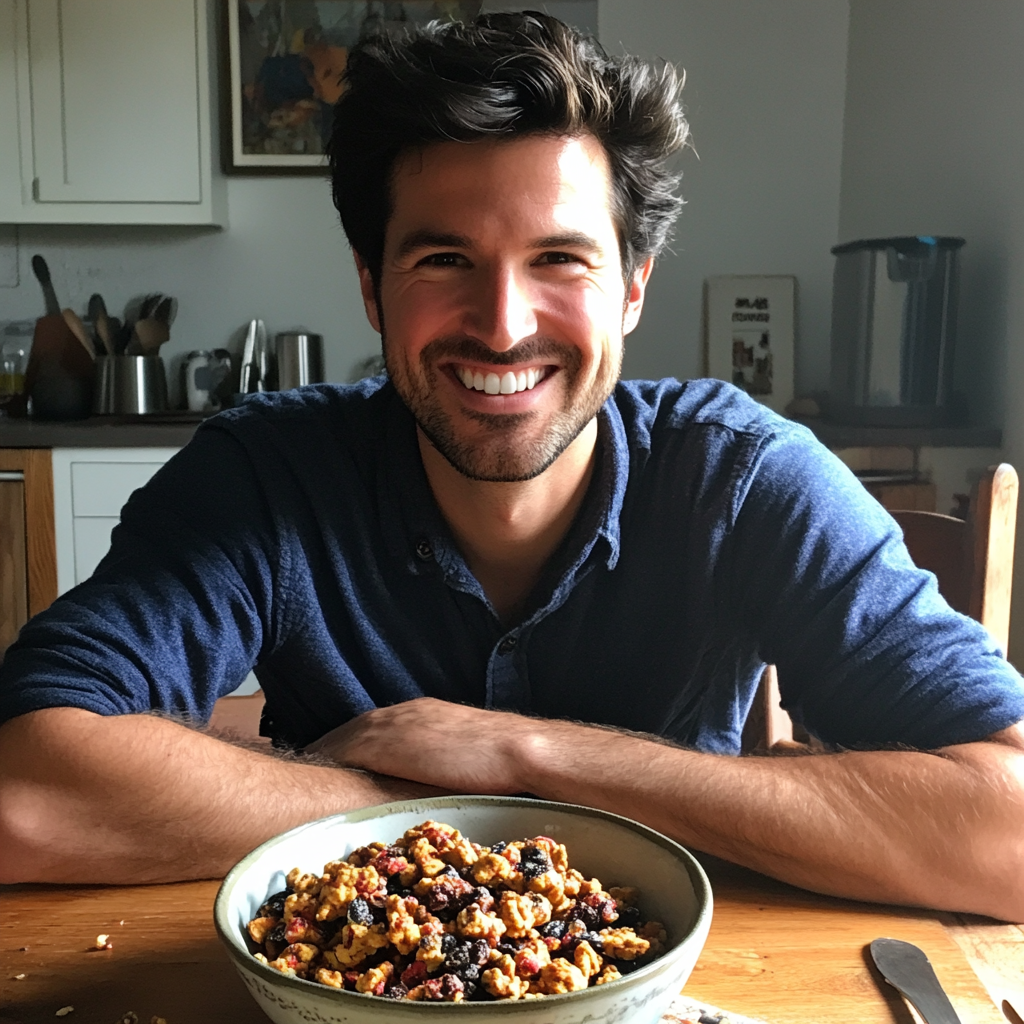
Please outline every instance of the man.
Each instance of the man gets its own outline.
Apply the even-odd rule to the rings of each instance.
[[[845,896],[974,911],[1024,921],[1024,689],[981,628],[950,611],[908,559],[895,527],[844,469],[804,432],[718,382],[617,384],[624,336],[637,324],[649,275],[678,205],[664,161],[687,137],[672,73],[612,58],[544,15],[491,15],[473,25],[431,29],[405,43],[370,42],[352,52],[331,150],[335,200],[354,251],[367,315],[382,337],[390,379],[265,397],[215,419],[127,507],[97,574],[28,625],[7,658],[0,690],[0,843],[3,880],[144,881],[218,874],[265,837],[319,815],[423,792],[533,793],[632,815],[687,844],[810,888]],[[764,661],[775,662],[792,713],[836,752],[801,758],[736,758],[738,735]],[[267,698],[264,731],[295,754],[285,760],[230,744],[168,717],[199,719],[255,665]]]

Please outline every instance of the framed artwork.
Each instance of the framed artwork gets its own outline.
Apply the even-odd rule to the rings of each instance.
[[[706,376],[729,381],[780,414],[794,398],[794,371],[796,280],[793,276],[755,276],[737,275],[712,277],[706,280],[704,295],[704,371]]]
[[[480,13],[481,0],[224,0],[227,7],[227,45],[223,163],[226,174],[325,174],[325,147],[331,132],[333,108],[343,90],[342,79],[350,47],[365,37],[383,32],[395,32],[436,19],[471,20]]]

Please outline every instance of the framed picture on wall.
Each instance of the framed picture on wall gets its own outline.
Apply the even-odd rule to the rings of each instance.
[[[792,276],[757,276],[736,275],[710,277],[704,284],[704,372],[706,376],[728,381],[781,414],[794,397],[794,363],[796,296],[796,278]]]
[[[472,20],[481,12],[481,0],[223,0],[227,10],[224,102],[223,161],[225,173],[323,175],[326,171],[325,147],[331,132],[333,108],[344,88],[342,79],[350,47],[368,35],[400,31],[435,19]]]

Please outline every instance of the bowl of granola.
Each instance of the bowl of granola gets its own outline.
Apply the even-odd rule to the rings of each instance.
[[[478,1024],[515,1018],[515,1024],[600,1024],[658,1022],[689,976],[706,939],[712,915],[711,887],[699,863],[681,846],[639,823],[600,810],[525,798],[450,796],[381,805],[313,821],[269,840],[240,861],[226,876],[215,901],[215,925],[241,978],[266,1015],[278,1024],[315,1020],[324,1024],[378,1024],[422,1018]]]

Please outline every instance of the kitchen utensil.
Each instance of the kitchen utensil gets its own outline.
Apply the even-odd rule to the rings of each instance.
[[[509,797],[449,796],[408,801],[358,810],[303,825],[266,842],[231,869],[217,894],[214,911],[216,929],[247,988],[271,1020],[281,1024],[311,1020],[346,1021],[350,1024],[389,1024],[418,1017],[472,1024],[578,1024],[582,1021],[634,1021],[640,1024],[658,1021],[688,978],[704,944],[711,923],[712,897],[707,877],[695,858],[679,845],[638,823],[603,811],[554,802]],[[572,862],[588,877],[595,876],[607,884],[642,885],[641,910],[665,924],[670,946],[662,955],[619,980],[581,991],[533,1000],[417,1004],[411,1005],[334,989],[287,976],[257,961],[249,951],[245,926],[268,895],[283,888],[285,874],[293,865],[320,873],[325,862],[347,856],[353,849],[375,840],[389,841],[427,818],[451,824],[474,841],[486,844],[510,837],[545,835],[567,845]]]
[[[1004,998],[1002,1002],[1002,1010],[1004,1015],[1011,1024],[1024,1024],[1024,1018],[1012,1002],[1008,999]],[[1024,1008],[1024,1003],[1019,1004]]]
[[[70,308],[65,308],[60,313],[76,338],[82,345],[91,358],[96,359],[96,351],[95,346],[81,318]]]
[[[265,361],[263,353],[266,347],[266,330],[264,321],[255,319],[250,322],[243,348],[240,377],[239,391],[243,394],[249,394],[263,389],[261,378],[261,371]]]
[[[834,270],[830,417],[840,422],[884,426],[931,426],[956,419],[952,387],[960,248],[965,244],[962,238],[922,236],[876,239],[852,242],[831,249],[837,258]]]
[[[231,372],[231,354],[225,349],[218,349],[213,352],[203,351],[193,351],[187,355],[185,365],[185,389],[188,410],[198,412],[221,408],[222,398],[216,391]]]
[[[155,307],[151,315],[153,319],[163,323],[170,327],[173,323],[177,313],[178,305],[177,299],[172,296],[164,296]]]
[[[91,358],[62,315],[46,315],[37,320],[25,378],[26,392],[32,401],[32,415],[37,418],[57,420],[87,418],[92,405],[95,360]]]
[[[137,320],[141,320],[151,317],[153,312],[164,296],[160,293],[150,293],[145,296],[140,303]]]
[[[284,332],[276,334],[275,343],[276,365],[276,384],[278,390],[284,390],[324,381],[324,360],[322,335],[300,332]]]
[[[48,266],[45,260],[41,255],[37,254],[32,257],[31,263],[34,273],[42,288],[45,302],[46,314],[59,316],[61,309],[53,287]]]
[[[167,342],[170,336],[168,327],[166,323],[150,318],[145,318],[136,322],[133,329],[133,336],[124,354],[133,355],[153,355],[157,353],[161,345]]]
[[[935,974],[931,964],[924,952],[918,947],[905,941],[888,938],[877,938],[870,943],[870,950],[873,960],[885,979],[913,1004],[927,1024],[962,1024]]]
[[[114,357],[100,356],[95,363],[95,394],[92,407],[94,413],[102,415],[141,415],[166,412],[169,407],[166,374],[163,360],[157,355],[119,355]]]
[[[94,293],[90,298],[88,304],[88,315],[94,326],[96,335],[107,355],[114,355],[111,331],[111,327],[104,301],[99,293]]]

